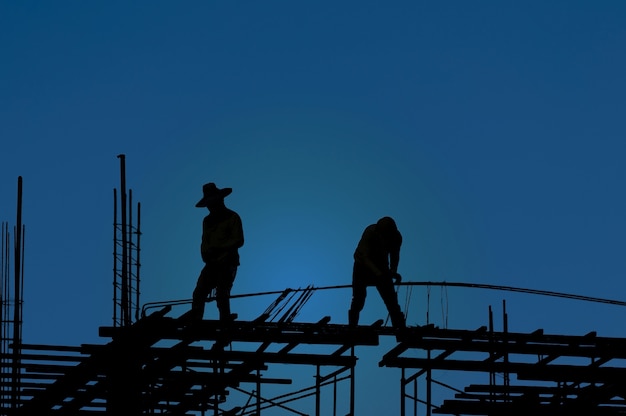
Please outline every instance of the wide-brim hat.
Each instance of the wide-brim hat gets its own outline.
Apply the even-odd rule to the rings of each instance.
[[[211,182],[211,183],[204,184],[202,188],[203,192],[203,196],[201,200],[196,203],[195,207],[206,207],[207,203],[222,199],[227,196],[232,192],[232,188],[217,188],[216,184]]]

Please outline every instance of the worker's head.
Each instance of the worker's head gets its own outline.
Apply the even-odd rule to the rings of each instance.
[[[388,239],[394,236],[397,232],[397,227],[395,221],[390,217],[386,216],[379,219],[376,224],[376,230],[383,238]]]
[[[201,200],[196,203],[195,207],[206,207],[210,209],[217,204],[222,204],[225,197],[229,195],[232,192],[232,188],[225,188],[219,189],[213,182],[203,185],[203,196]]]

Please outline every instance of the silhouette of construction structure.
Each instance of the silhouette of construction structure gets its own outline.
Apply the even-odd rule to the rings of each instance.
[[[206,320],[189,327],[184,319],[167,317],[172,307],[166,306],[126,327],[102,327],[99,334],[112,340],[105,344],[68,347],[22,344],[18,406],[5,414],[27,415],[150,414],[179,414],[235,415],[258,414],[269,408],[292,409],[284,414],[305,414],[287,406],[294,400],[311,395],[315,397],[317,415],[321,415],[320,402],[323,387],[346,380],[350,385],[349,409],[341,409],[344,414],[354,414],[356,358],[353,347],[378,345],[380,337],[394,335],[392,329],[378,325],[352,327],[330,323],[326,316],[316,323],[266,322],[261,315],[258,320],[237,322],[226,328],[218,321]],[[487,327],[470,330],[443,329],[428,326],[407,329],[399,339],[397,345],[384,354],[378,365],[401,370],[401,415],[409,414],[405,402],[420,401],[426,403],[429,414],[472,415],[619,415],[626,413],[626,368],[618,363],[626,357],[626,339],[600,337],[593,333],[582,336],[545,334],[540,330],[530,333],[499,332]],[[277,363],[314,368],[315,384],[308,389],[269,399],[262,395],[265,384],[290,385],[290,378],[265,378],[264,371]],[[432,403],[431,393],[435,380],[433,375],[436,370],[478,372],[490,375],[490,383],[470,385],[439,405]],[[253,385],[249,401],[229,404],[229,391]],[[329,347],[326,353],[305,352],[309,345]],[[232,342],[233,348],[214,348],[225,340]],[[587,362],[563,364],[557,361],[569,358]],[[418,379],[425,394],[421,399],[417,394]],[[172,342],[168,347],[157,346],[164,341]],[[496,373],[504,380],[496,383]]]
[[[136,210],[133,211],[132,188],[127,191],[126,180],[126,162],[124,153],[117,156],[120,160],[120,201],[118,205],[118,194],[117,189],[113,189],[114,207],[114,232],[113,253],[114,263],[113,267],[114,273],[113,285],[114,289],[113,298],[113,326],[128,326],[139,318],[140,302],[140,241],[141,231],[140,227],[141,217],[141,204],[137,203]],[[137,217],[135,225],[133,215],[135,211]]]
[[[178,307],[189,308],[191,300],[159,302],[139,307],[139,228],[126,213],[118,224],[116,207],[114,246],[114,324],[98,329],[103,343],[66,346],[22,343],[21,334],[23,229],[19,207],[13,266],[15,273],[9,274],[10,242],[8,226],[3,225],[2,272],[2,390],[1,415],[214,415],[311,414],[297,408],[305,399],[316,415],[355,415],[358,349],[379,348],[383,339],[392,341],[393,346],[382,351],[379,365],[399,374],[400,415],[423,414],[506,416],[510,415],[625,415],[626,407],[626,338],[602,337],[593,332],[583,335],[546,334],[540,329],[527,334],[509,331],[505,303],[503,303],[503,329],[495,330],[490,307],[488,325],[474,329],[447,329],[429,325],[397,331],[378,321],[370,325],[333,324],[329,316],[320,316],[317,322],[297,322],[298,313],[318,288],[310,287],[263,293],[273,297],[269,305],[254,320],[225,323],[215,320],[189,321],[184,313],[174,316]],[[457,389],[437,379],[438,373],[481,373],[488,382]],[[313,374],[313,384],[293,391],[292,374],[307,371]],[[294,369],[282,377],[270,377],[270,368],[287,365]],[[450,396],[435,404],[433,389],[443,387]],[[129,206],[122,186],[122,212]],[[21,202],[21,178],[17,198]],[[331,402],[331,411],[322,405]]]
[[[0,319],[1,323],[0,338],[0,376],[1,410],[9,408],[14,409],[18,407],[20,402],[21,380],[22,369],[21,362],[23,287],[23,263],[25,227],[22,223],[22,179],[21,175],[18,179],[17,202],[17,222],[13,229],[13,253],[11,253],[11,234],[9,224],[2,221],[0,267],[0,275],[2,283],[0,290]],[[11,260],[12,256],[14,261],[11,269]]]

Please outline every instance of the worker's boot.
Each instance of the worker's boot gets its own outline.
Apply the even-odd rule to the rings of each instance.
[[[399,342],[406,341],[408,336],[408,332],[406,326],[404,314],[400,311],[396,311],[398,312],[391,313],[390,316],[393,326],[395,330],[396,340]]]
[[[402,329],[406,328],[405,318],[403,313],[402,312],[398,310],[390,314],[390,316],[392,323],[393,327],[397,329]]]
[[[233,322],[237,319],[238,315],[235,313],[231,313],[227,315],[223,315],[220,310],[220,327],[218,335],[212,349],[216,350],[222,350],[231,343],[232,339],[233,326]]]
[[[237,314],[231,313],[230,303],[228,299],[221,299],[216,301],[219,314],[219,319],[222,324],[229,324],[237,318]]]

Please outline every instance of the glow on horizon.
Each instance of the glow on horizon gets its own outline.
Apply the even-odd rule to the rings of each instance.
[[[145,301],[188,298],[201,267],[198,251],[201,219],[208,212],[193,207],[202,183],[210,181],[235,189],[225,203],[240,214],[244,223],[245,244],[240,251],[242,261],[232,293],[250,293],[301,287],[350,284],[353,251],[364,227],[386,214],[396,219],[404,238],[400,270],[406,280],[442,280],[469,279],[480,267],[476,236],[469,233],[470,227],[458,225],[466,222],[469,215],[456,207],[462,195],[443,195],[436,191],[442,188],[443,173],[416,142],[364,121],[335,115],[323,117],[319,114],[302,112],[286,117],[283,112],[246,119],[239,117],[224,125],[189,134],[189,138],[181,141],[181,151],[167,156],[171,164],[161,177],[153,179],[160,187],[151,190],[142,201],[145,212],[143,245],[148,253],[156,242],[152,236],[155,229],[168,238],[158,240],[160,252],[144,261],[144,275],[151,276],[144,283]],[[350,295],[342,304],[333,304],[335,321],[344,322]],[[376,299],[377,294],[372,290],[367,302],[377,306],[373,314],[387,314]]]

